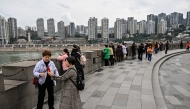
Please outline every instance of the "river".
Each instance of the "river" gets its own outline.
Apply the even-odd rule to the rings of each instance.
[[[19,51],[14,51],[12,52],[0,52],[0,65],[11,62],[14,62],[24,60],[37,58],[41,58],[42,57],[42,53],[41,51],[39,52],[35,51],[34,53],[34,51],[30,52],[26,51],[21,52]],[[57,55],[58,56],[61,51],[53,51],[52,53],[52,57],[54,55]]]

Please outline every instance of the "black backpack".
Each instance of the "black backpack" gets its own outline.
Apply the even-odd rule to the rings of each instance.
[[[70,70],[74,70],[77,74],[77,84],[75,84],[75,82],[70,78],[69,78],[73,84],[77,87],[77,89],[81,91],[84,90],[85,84],[85,83],[81,78],[78,73],[74,68],[70,68]]]

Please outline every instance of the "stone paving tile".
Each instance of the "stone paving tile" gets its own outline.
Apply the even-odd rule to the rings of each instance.
[[[166,109],[166,107],[162,107],[162,103],[158,98],[155,102],[152,88],[158,89],[159,87],[152,86],[152,70],[153,64],[147,63],[143,57],[143,61],[140,62],[136,60],[124,61],[120,63],[116,63],[115,67],[102,68],[102,70],[85,76],[85,91],[80,92],[81,100],[83,104],[83,109],[156,109],[156,106],[158,106],[158,109]],[[188,91],[190,90],[186,90],[190,87],[190,81],[186,81],[190,79],[190,74],[187,73],[188,67],[184,61],[180,61],[183,56],[175,58],[173,61],[172,58],[168,61],[164,62],[160,68],[159,79],[162,93],[163,91],[165,101],[167,105],[168,109],[183,108],[189,107],[190,97],[183,96],[184,90]],[[156,62],[158,58],[165,55],[163,51],[156,55],[154,53],[152,63]],[[160,96],[161,92],[157,92],[154,97]],[[179,85],[183,88],[178,88],[178,90],[173,86]],[[57,109],[59,105],[58,99],[55,105]],[[182,74],[179,79],[176,77],[180,75],[178,74]],[[185,77],[184,81],[180,78]],[[180,64],[183,69],[179,68]],[[190,57],[188,54],[186,57]],[[188,86],[186,89],[184,86]],[[45,104],[45,105],[47,109],[47,104]],[[178,62],[178,58],[180,58],[179,60]]]
[[[110,87],[119,88],[120,88],[122,83],[112,83],[110,86]]]
[[[111,109],[111,107],[109,106],[98,105],[96,108],[97,109]]]
[[[96,91],[90,95],[93,97],[97,97],[102,98],[106,92],[104,91],[97,91],[99,90]],[[82,95],[81,94],[81,96],[82,96]]]

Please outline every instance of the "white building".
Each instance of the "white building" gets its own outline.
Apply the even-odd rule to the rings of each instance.
[[[44,38],[44,22],[43,18],[41,18],[37,19],[37,23],[36,21],[37,25],[37,36],[41,38]]]
[[[104,17],[101,21],[102,30],[102,34],[101,34],[104,41],[109,41],[109,19],[105,18]]]
[[[167,30],[167,21],[166,21],[163,19],[162,18],[159,24],[158,22],[158,33],[163,34],[165,34]]]
[[[57,23],[58,35],[58,37],[62,37],[60,38],[65,39],[65,28],[64,23],[65,22],[61,21]]]
[[[147,34],[155,34],[155,22],[153,20],[149,20],[147,23]]]
[[[90,17],[88,23],[88,40],[95,40],[97,36],[97,18],[93,17]]]
[[[130,22],[130,34],[133,35],[131,34],[136,34],[137,32],[137,19],[136,21],[133,17]]]
[[[144,21],[140,21],[139,26],[139,33],[142,34],[146,33],[146,21],[142,20]]]
[[[55,19],[51,18],[47,20],[47,25],[48,33],[48,37],[54,37],[55,35],[55,29],[54,20]]]
[[[17,19],[13,18],[9,18],[8,20],[9,30],[9,36],[13,38],[18,38],[17,25]]]
[[[0,16],[0,45],[7,44],[8,44],[9,38],[9,28],[8,23],[5,18]]]
[[[31,30],[36,31],[37,30],[35,26],[33,26]]]
[[[118,18],[117,17],[115,24],[114,23],[114,28],[115,38],[118,39],[122,39],[122,20]]]
[[[75,23],[74,22],[70,22],[69,31],[70,38],[71,37],[75,37]]]
[[[30,29],[31,31],[31,27],[29,26],[25,26],[25,31],[29,30]]]

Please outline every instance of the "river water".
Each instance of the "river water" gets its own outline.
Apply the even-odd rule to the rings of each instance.
[[[11,62],[11,63],[14,62],[22,60],[32,59],[37,58],[41,58],[42,56],[42,52],[40,51],[41,52],[34,51],[36,52],[32,51],[32,52],[25,51],[19,52],[21,51],[14,51],[12,52],[0,52],[0,65]],[[57,55],[58,56],[61,51],[53,51],[52,53],[52,57],[54,55]]]

